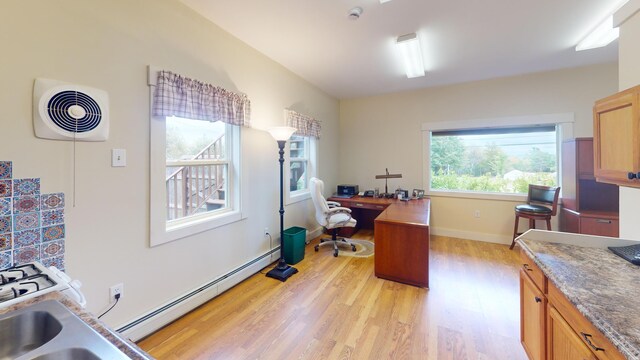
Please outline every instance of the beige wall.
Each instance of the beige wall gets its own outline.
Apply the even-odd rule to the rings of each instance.
[[[0,94],[1,124],[0,160],[13,160],[15,177],[42,177],[42,192],[64,192],[67,196],[66,219],[67,228],[66,259],[69,275],[82,280],[91,311],[100,312],[107,307],[109,286],[124,281],[125,295],[119,305],[104,320],[113,325],[119,325],[258,256],[269,249],[269,240],[263,236],[263,229],[268,226],[273,234],[278,232],[278,169],[276,144],[263,129],[282,124],[284,107],[291,107],[323,121],[323,137],[320,142],[320,174],[332,189],[337,182],[338,101],[236,39],[174,0],[111,0],[93,1],[71,0],[47,1],[3,1],[0,13],[0,37],[2,45]],[[250,196],[249,206],[243,210],[248,218],[236,223],[149,249],[149,90],[147,86],[146,68],[149,64],[177,72],[230,89],[247,93],[252,102],[252,123],[256,129],[242,129],[243,171],[247,176],[243,196]],[[110,94],[111,132],[108,141],[97,143],[78,143],[76,157],[76,203],[73,207],[73,147],[71,142],[36,139],[32,124],[32,90],[35,77],[45,77],[104,89]],[[286,226],[296,225],[314,228],[310,200],[287,206]],[[113,147],[127,149],[128,167],[110,168],[110,152]]]
[[[592,136],[592,107],[595,100],[617,90],[617,64],[601,65],[483,81],[373,97],[345,100],[340,102],[340,181],[359,184],[362,190],[377,187],[384,188],[384,182],[374,179],[374,175],[383,173],[387,166],[392,173],[402,173],[404,178],[389,180],[390,189],[400,186],[410,189],[427,187],[422,182],[423,176],[421,124],[431,122],[493,118],[513,116],[575,112],[574,136]],[[492,241],[508,242],[513,230],[513,207],[515,203],[511,201],[502,201],[437,197],[433,198],[432,213],[432,226],[435,233]],[[473,217],[474,210],[480,210],[482,216],[478,219]]]
[[[624,23],[620,28],[619,49],[619,90],[623,90],[640,84],[640,49],[637,44],[640,40],[640,11]],[[640,223],[638,220],[638,205],[640,202],[640,190],[632,188],[620,187],[620,238],[636,239],[640,240]],[[630,2],[628,6],[634,6],[640,9],[636,2]]]

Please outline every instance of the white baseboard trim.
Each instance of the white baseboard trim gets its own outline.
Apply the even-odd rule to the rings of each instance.
[[[157,307],[126,324],[117,327],[117,331],[127,338],[136,341],[154,332],[206,302],[216,297],[279,259],[280,255],[279,237],[274,240],[275,248],[261,255],[224,275],[167,302]],[[307,231],[306,243],[323,233],[323,227],[319,227]]]
[[[117,332],[134,342],[147,336],[206,302],[216,297],[242,281],[258,272],[273,262],[271,258],[278,259],[279,253],[279,246],[277,250],[270,251],[265,253],[237,268],[197,288],[171,300],[160,306],[146,313],[134,320],[117,328]],[[274,256],[277,252],[278,256]]]
[[[467,231],[454,229],[444,228],[435,228],[430,228],[430,234],[438,236],[444,236],[470,240],[486,242],[493,243],[510,245],[512,241],[511,236],[499,234],[482,233],[471,231]]]

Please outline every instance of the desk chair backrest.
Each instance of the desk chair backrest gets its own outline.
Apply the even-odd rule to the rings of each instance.
[[[323,195],[324,184],[322,180],[312,177],[309,182],[310,188],[311,197],[315,208],[315,217],[320,226],[327,226],[327,221],[326,216],[329,211],[329,207]]]
[[[542,205],[550,207],[552,211],[551,216],[555,216],[557,211],[557,206],[559,197],[560,187],[550,187],[539,185],[535,185],[531,184],[529,185],[527,203],[535,205]]]

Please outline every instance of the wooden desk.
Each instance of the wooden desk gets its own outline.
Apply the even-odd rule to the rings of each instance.
[[[349,199],[339,198],[329,198],[328,200],[340,202],[342,206],[352,209],[353,217],[360,223],[363,218],[362,227],[368,227],[369,217],[373,216],[374,221],[375,263],[375,276],[382,278],[422,287],[428,287],[429,247],[429,234],[430,200],[426,199],[403,201],[394,199],[366,198],[357,196]]]

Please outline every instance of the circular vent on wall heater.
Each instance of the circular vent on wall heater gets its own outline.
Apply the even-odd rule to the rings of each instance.
[[[105,91],[83,86],[70,84],[54,80],[44,79],[36,79],[34,90],[34,124],[35,134],[38,138],[61,140],[96,141],[107,141],[109,131],[108,104],[108,95]]]

